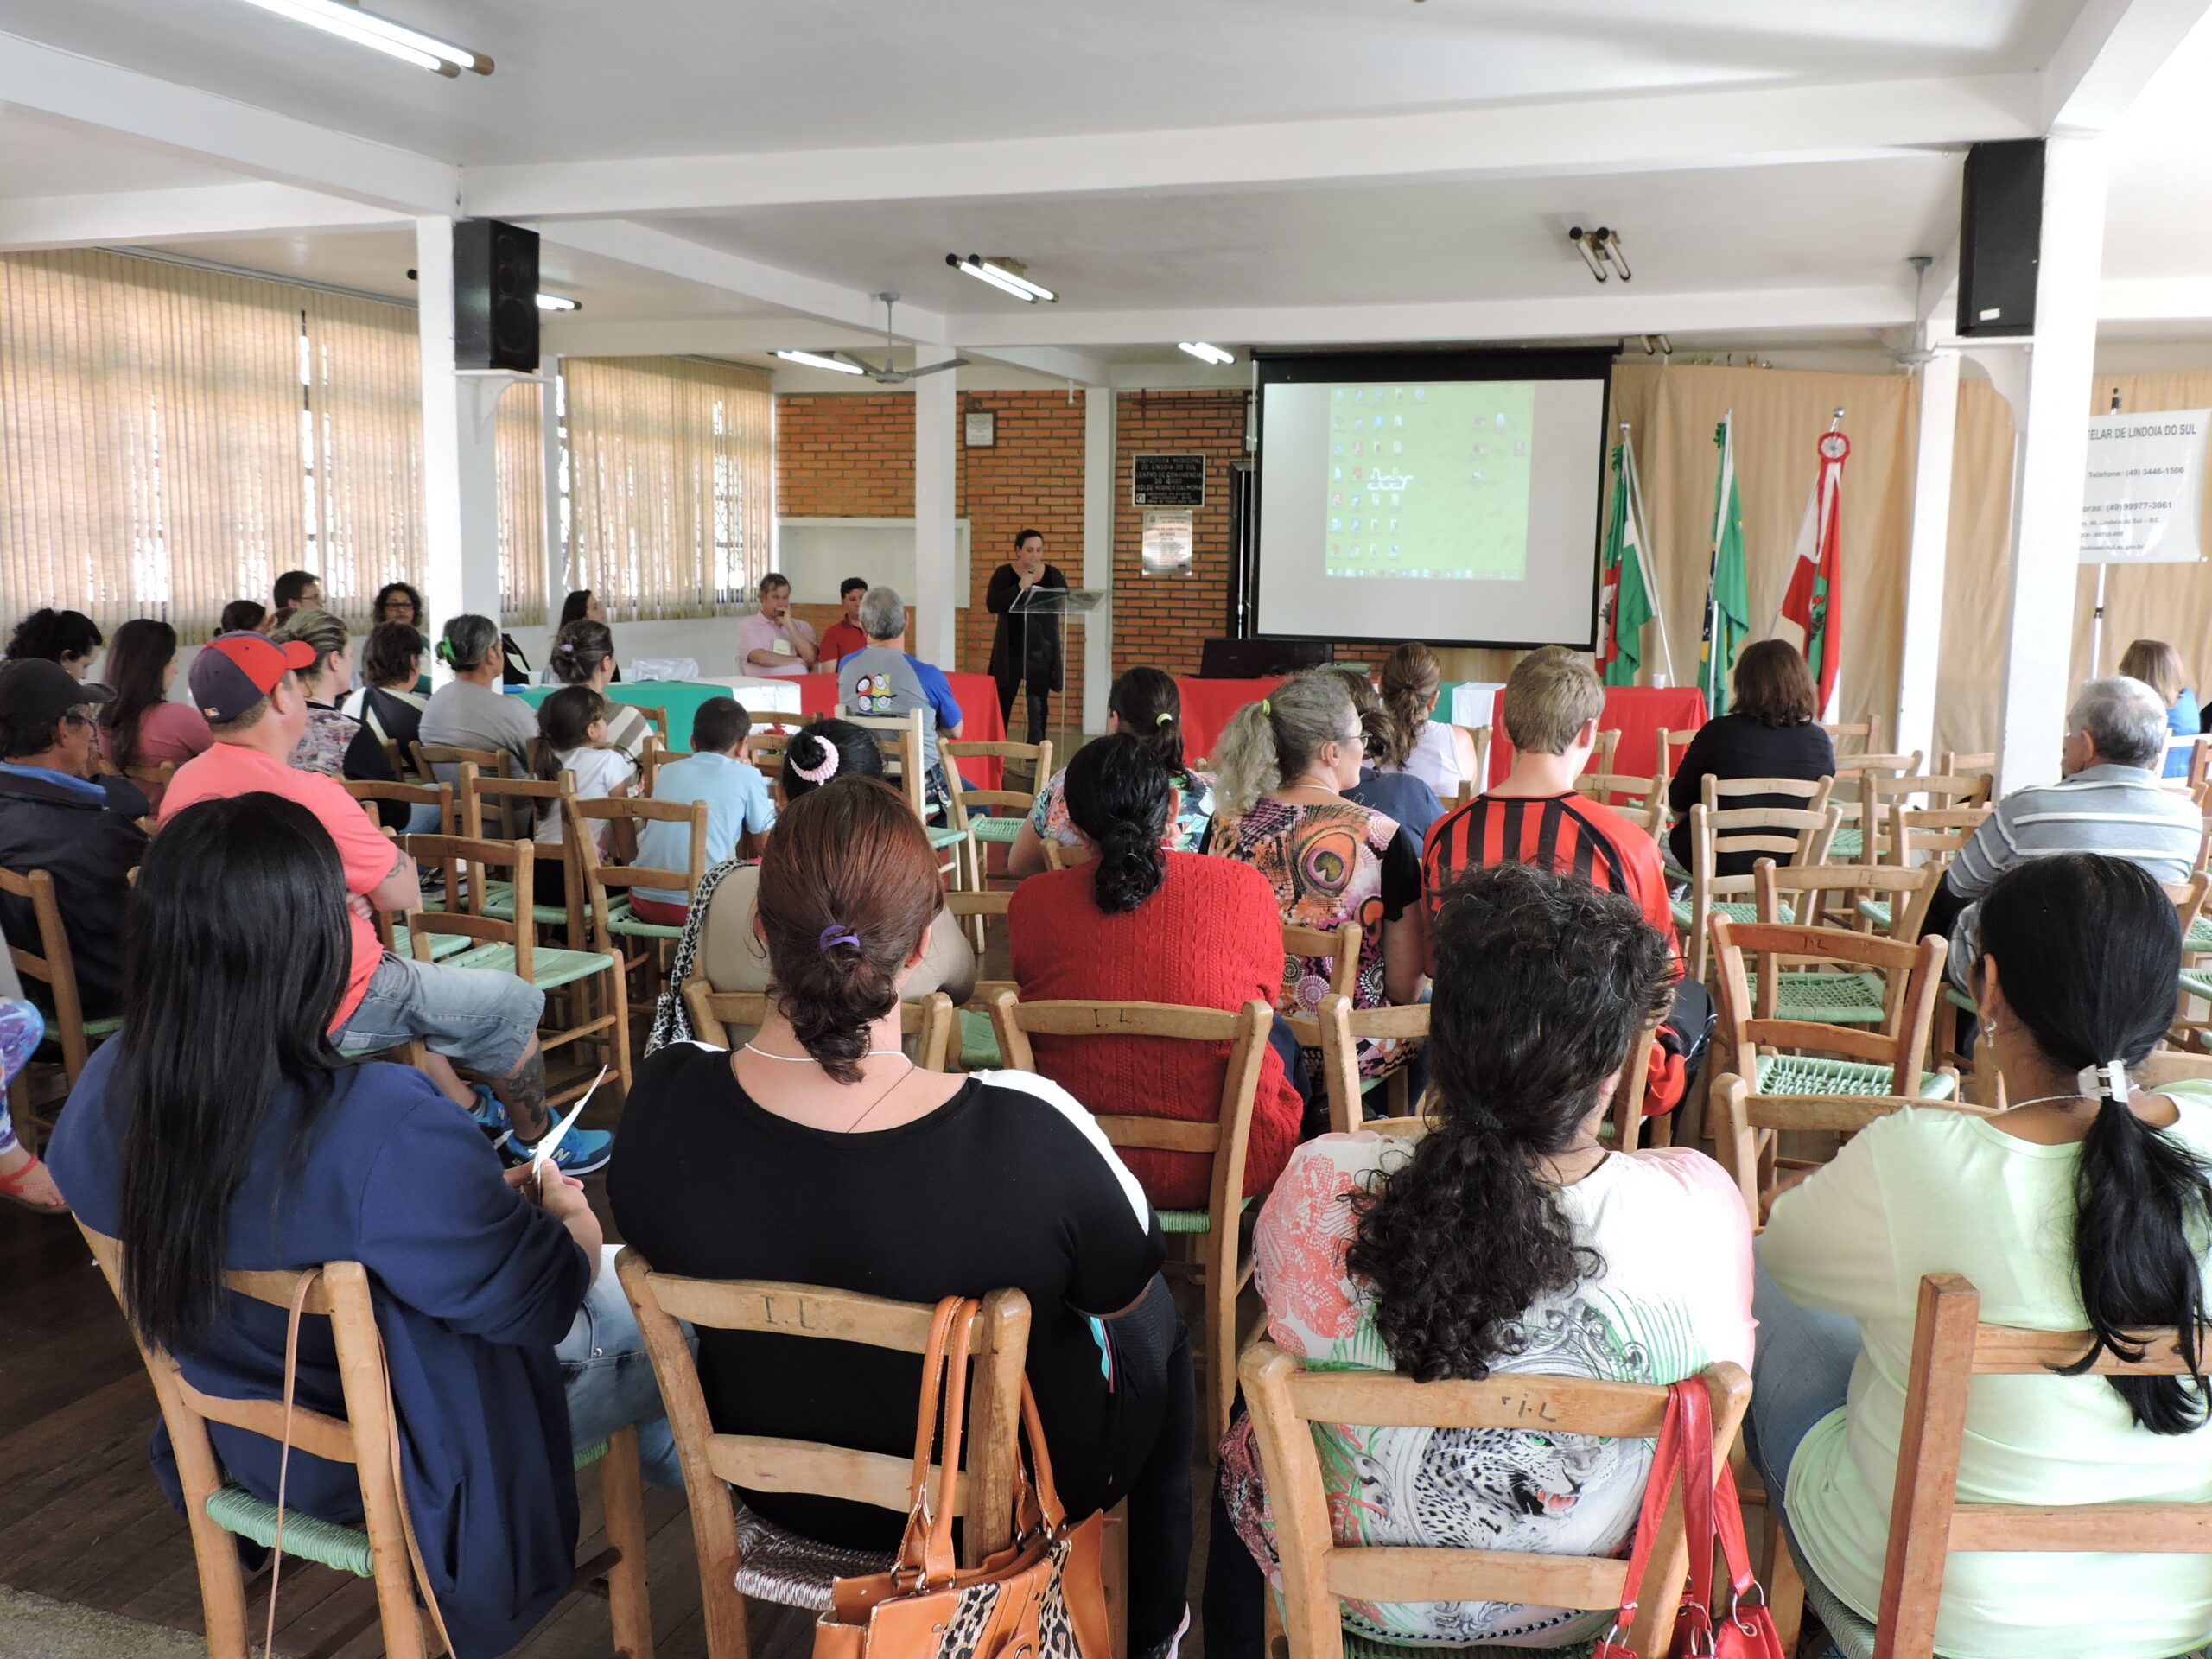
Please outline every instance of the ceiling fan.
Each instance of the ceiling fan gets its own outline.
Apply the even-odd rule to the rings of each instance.
[[[1907,331],[1883,331],[1885,343],[1902,336],[1902,344],[1892,347],[1889,353],[1892,360],[1909,370],[1916,369],[1936,359],[1941,353],[1923,344],[1923,330],[1929,320],[1929,312],[1923,302],[1923,283],[1933,259],[1928,255],[1913,255],[1907,259],[1915,270],[1914,325]]]
[[[969,360],[957,356],[946,361],[900,371],[894,367],[895,337],[892,325],[893,309],[900,296],[894,292],[883,292],[874,296],[886,306],[886,355],[880,368],[849,351],[839,349],[818,354],[841,359],[855,365],[865,376],[879,385],[899,385],[921,377],[967,365]]]

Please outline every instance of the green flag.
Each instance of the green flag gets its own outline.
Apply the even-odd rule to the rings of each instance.
[[[1708,601],[1706,607],[1700,658],[1700,683],[1710,715],[1716,716],[1727,711],[1729,672],[1748,632],[1748,599],[1745,563],[1743,516],[1733,453],[1731,410],[1716,429],[1715,441],[1719,454],[1717,472]]]
[[[1601,570],[1599,665],[1605,684],[1626,686],[1637,683],[1642,668],[1643,629],[1654,617],[1643,530],[1637,507],[1637,490],[1633,454],[1625,441],[1614,448],[1611,459],[1615,485]]]

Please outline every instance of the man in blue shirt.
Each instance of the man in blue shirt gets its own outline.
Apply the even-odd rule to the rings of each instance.
[[[709,869],[735,855],[741,835],[764,836],[774,822],[774,811],[762,773],[750,763],[747,747],[751,718],[734,699],[715,696],[699,705],[690,734],[694,753],[658,768],[652,798],[679,804],[703,802],[708,805],[707,863]],[[640,823],[636,862],[651,868],[684,869],[690,855],[689,828],[673,822],[650,821]],[[641,919],[675,926],[684,921],[690,894],[640,887],[632,890],[632,906]]]
[[[838,665],[840,701],[848,716],[898,719],[920,708],[932,710],[933,719],[924,725],[924,766],[930,778],[929,794],[939,799],[949,794],[949,786],[940,770],[937,742],[939,735],[957,739],[963,713],[942,671],[910,655],[906,649],[906,610],[899,594],[887,587],[871,588],[861,602],[858,622],[871,641],[868,648],[848,654]]]

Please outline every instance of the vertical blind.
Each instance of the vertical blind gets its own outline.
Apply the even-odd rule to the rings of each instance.
[[[564,359],[569,504],[568,553],[571,585],[597,592],[612,621],[700,616],[739,600],[766,569],[773,507],[773,399],[767,374],[726,364],[675,358],[611,359]]]
[[[420,351],[414,311],[401,306],[316,290],[302,290],[303,353],[308,366],[303,420],[307,432],[313,545],[302,566],[319,574],[327,608],[342,616],[356,632],[366,631],[375,594],[387,582],[404,580],[420,586],[423,552]],[[265,584],[238,590],[251,594],[267,591]]]
[[[550,392],[550,385],[514,385],[501,393],[495,411],[495,442],[498,489],[499,550],[503,625],[537,626],[549,622],[544,535],[546,502],[541,428],[543,399]]]

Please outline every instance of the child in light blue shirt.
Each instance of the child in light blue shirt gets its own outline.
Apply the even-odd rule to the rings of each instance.
[[[773,825],[774,810],[763,774],[748,761],[749,715],[733,698],[714,697],[699,705],[691,730],[692,754],[658,768],[652,798],[680,804],[704,802],[708,806],[707,868],[710,869],[734,855],[741,835],[764,835]],[[640,823],[635,863],[652,868],[683,869],[690,856],[689,829],[678,823],[652,821]],[[633,908],[642,919],[676,926],[685,919],[689,894],[641,887],[632,890]]]

